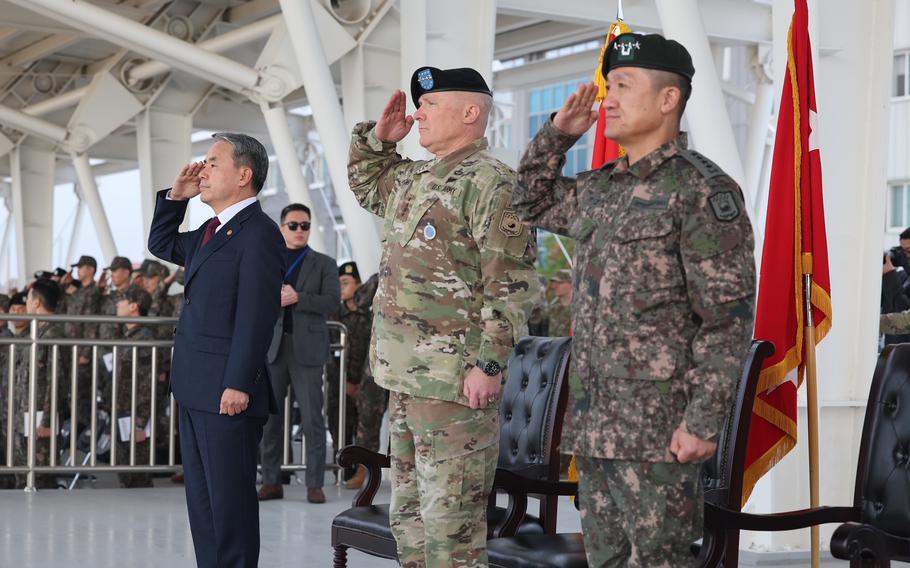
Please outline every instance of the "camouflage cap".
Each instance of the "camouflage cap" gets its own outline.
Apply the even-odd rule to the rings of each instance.
[[[91,256],[87,255],[82,255],[77,262],[71,265],[71,267],[91,266],[97,269],[97,262],[95,258]]]
[[[678,74],[691,80],[695,72],[691,56],[684,46],[678,42],[666,38],[658,34],[643,34],[625,33],[616,37],[610,45],[609,54],[603,59],[602,72],[605,78],[610,70],[621,67],[636,67],[666,71]]]
[[[570,282],[572,281],[572,275],[570,269],[561,269],[552,276],[551,281],[555,283]]]
[[[159,277],[163,275],[160,267],[163,267],[160,262],[152,259],[144,259],[139,268],[135,270],[140,276],[147,277]]]
[[[27,292],[20,292],[15,294],[10,298],[9,303],[7,309],[14,305],[26,305],[27,296]]]
[[[59,267],[57,267],[53,272],[53,276],[60,278],[65,277],[68,273],[68,272],[65,268]]]
[[[126,268],[132,270],[132,264],[130,260],[126,257],[120,256],[115,256],[110,265],[104,269],[107,270],[113,270]]]
[[[37,279],[48,279],[53,277],[54,273],[49,271],[43,270],[39,270],[34,273],[34,278]]]

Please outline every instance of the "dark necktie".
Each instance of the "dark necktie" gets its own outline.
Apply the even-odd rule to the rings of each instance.
[[[209,221],[200,246],[200,249],[204,247],[213,237],[217,228],[220,224],[220,219],[216,216]]]

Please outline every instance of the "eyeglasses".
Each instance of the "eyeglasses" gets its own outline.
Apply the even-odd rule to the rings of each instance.
[[[305,231],[309,231],[311,227],[311,222],[307,221],[307,222],[292,222],[283,223],[288,227],[288,229],[292,231],[297,231],[299,227],[299,229]]]

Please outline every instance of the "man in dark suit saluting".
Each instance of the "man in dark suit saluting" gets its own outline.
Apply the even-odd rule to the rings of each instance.
[[[276,321],[268,354],[273,391],[281,401],[291,383],[301,412],[301,425],[305,441],[307,500],[312,503],[325,503],[323,488],[326,460],[326,426],[323,411],[323,368],[330,356],[327,320],[338,308],[340,300],[340,288],[335,260],[308,247],[311,225],[310,209],[303,204],[293,203],[281,210],[280,226],[285,242],[285,275],[281,295],[282,316]],[[280,469],[284,438],[283,404],[279,406],[279,414],[271,417],[265,429],[262,445],[262,487],[258,494],[260,500],[279,499],[283,497]]]
[[[266,179],[269,158],[261,142],[243,134],[217,133],[204,162],[190,163],[180,171],[171,189],[159,192],[149,238],[149,250],[159,258],[185,267],[184,307],[177,327],[171,373],[171,389],[180,407],[180,435],[188,512],[198,567],[256,567],[259,553],[259,516],[255,485],[257,449],[268,414],[277,410],[266,367],[266,356],[273,326],[279,314],[283,269],[283,240],[276,224],[264,214],[256,198]],[[194,231],[179,233],[189,200],[198,195],[217,215]]]

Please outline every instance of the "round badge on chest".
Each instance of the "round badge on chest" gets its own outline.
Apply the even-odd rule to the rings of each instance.
[[[428,223],[425,227],[423,231],[424,236],[426,240],[432,240],[436,238],[437,232],[436,228],[431,224]]]

